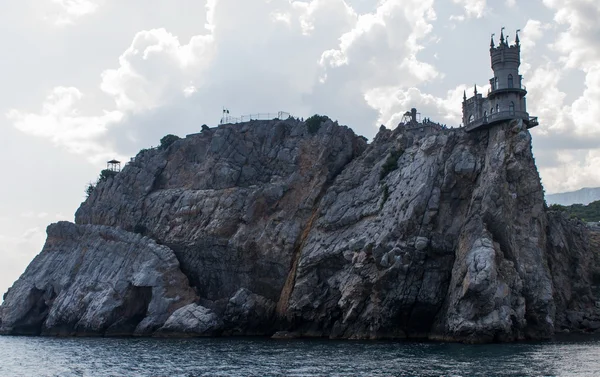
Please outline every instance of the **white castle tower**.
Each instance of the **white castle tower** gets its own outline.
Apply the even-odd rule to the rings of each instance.
[[[520,43],[517,29],[515,44],[509,45],[502,28],[499,46],[496,48],[492,34],[490,49],[491,65],[494,75],[490,80],[491,88],[486,98],[477,92],[477,88],[475,85],[474,96],[467,100],[465,91],[463,102],[463,123],[468,131],[479,129],[501,122],[514,119],[522,119],[528,128],[538,126],[537,117],[530,117],[526,109],[526,101],[525,96],[527,92],[522,83],[522,77],[519,73],[520,59]]]

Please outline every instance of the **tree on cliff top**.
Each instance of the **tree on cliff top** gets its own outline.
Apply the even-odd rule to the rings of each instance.
[[[160,148],[164,150],[165,149],[166,149],[172,144],[178,140],[180,140],[181,139],[177,136],[172,134],[169,134],[160,139]]]
[[[328,116],[316,114],[306,119],[305,123],[307,126],[308,132],[311,134],[315,134],[319,129],[322,123],[328,120],[329,118]]]

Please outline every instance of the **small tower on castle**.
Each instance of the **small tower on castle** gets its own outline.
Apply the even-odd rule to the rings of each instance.
[[[516,33],[515,44],[509,46],[508,37],[504,37],[504,28],[502,28],[498,46],[495,45],[494,34],[492,34],[490,45],[491,66],[494,76],[489,80],[491,89],[485,99],[475,88],[475,95],[467,100],[465,92],[463,99],[463,123],[468,131],[470,131],[512,119],[522,119],[529,129],[538,125],[537,118],[529,116],[526,107],[526,89],[522,84],[522,77],[519,73],[520,59],[520,50],[519,29]]]
[[[107,162],[107,170],[117,173],[120,172],[121,168],[121,162],[117,160],[114,159]]]

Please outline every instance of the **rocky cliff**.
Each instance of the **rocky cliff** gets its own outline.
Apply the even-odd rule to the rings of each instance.
[[[0,310],[0,333],[8,334],[204,336],[209,335],[262,335],[346,338],[423,338],[475,342],[549,338],[557,331],[593,331],[600,328],[600,262],[598,237],[581,224],[546,210],[541,184],[531,152],[531,137],[518,121],[469,134],[458,128],[423,136],[400,127],[393,131],[382,128],[370,145],[347,128],[327,121],[314,134],[301,122],[290,120],[224,125],[184,138],[165,148],[140,152],[118,175],[100,184],[76,212],[76,224],[60,223],[49,226],[46,246],[6,295]]]

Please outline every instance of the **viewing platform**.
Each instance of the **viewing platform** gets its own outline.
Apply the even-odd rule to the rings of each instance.
[[[488,92],[487,98],[489,99],[493,99],[497,96],[500,96],[507,93],[517,93],[522,96],[525,96],[527,93],[526,86],[521,86],[523,87],[511,87],[494,89],[494,90],[490,89]]]
[[[472,122],[468,123],[465,128],[467,132],[471,132],[480,129],[496,124],[514,119],[519,119],[523,120],[527,127],[529,129],[539,125],[537,117],[531,117],[527,112],[519,111],[500,111],[500,112],[489,114],[482,118],[477,119]]]

